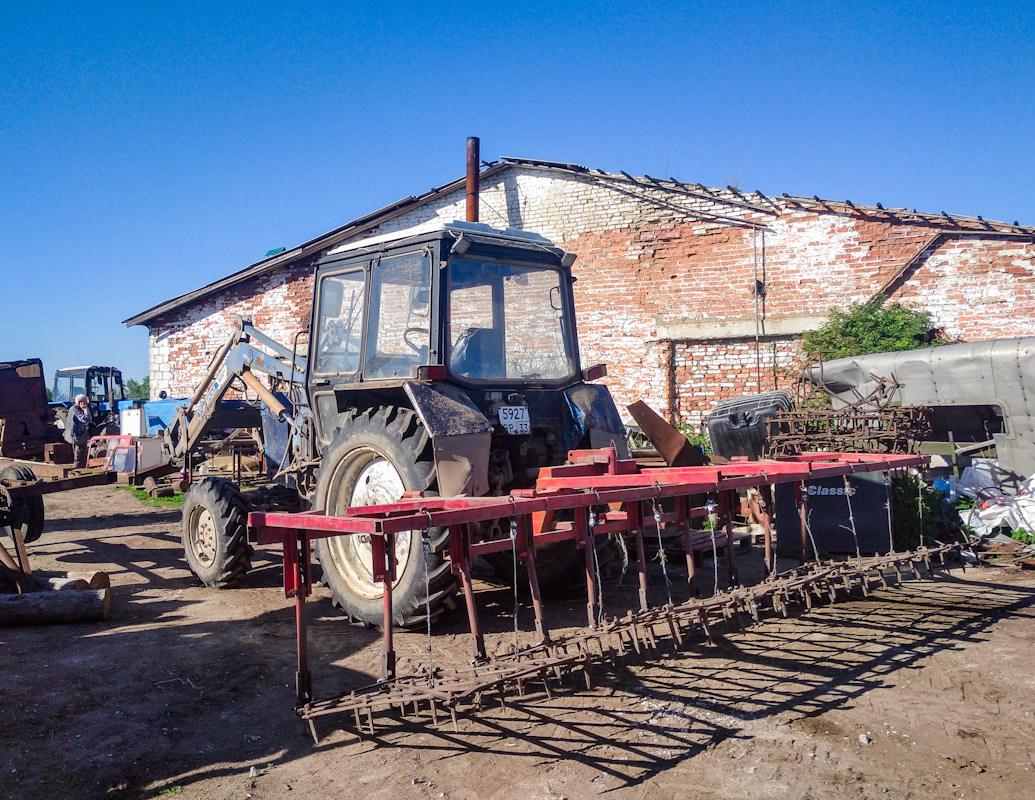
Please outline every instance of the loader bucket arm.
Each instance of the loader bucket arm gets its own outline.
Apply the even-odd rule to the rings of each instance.
[[[225,395],[235,378],[239,378],[262,399],[275,415],[292,422],[285,407],[256,376],[256,372],[304,385],[305,359],[292,355],[291,351],[254,328],[248,319],[239,316],[230,335],[212,359],[204,377],[196,389],[188,406],[177,409],[177,417],[169,432],[169,441],[174,459],[182,459],[199,443],[206,433]],[[252,338],[275,353],[271,354],[251,343]]]

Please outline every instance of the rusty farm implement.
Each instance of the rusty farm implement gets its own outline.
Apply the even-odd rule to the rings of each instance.
[[[591,668],[626,654],[657,648],[662,641],[677,646],[694,633],[710,637],[712,625],[759,618],[768,611],[786,616],[793,607],[837,600],[840,595],[887,585],[889,580],[928,575],[958,553],[961,544],[930,543],[912,551],[832,561],[806,560],[809,532],[806,481],[865,472],[902,470],[924,464],[923,456],[831,453],[812,453],[776,460],[734,462],[719,466],[644,468],[607,449],[571,452],[567,465],[543,469],[534,489],[516,490],[505,496],[445,498],[408,495],[391,504],[350,508],[343,514],[252,512],[248,529],[256,542],[283,546],[285,593],[296,602],[297,648],[296,709],[315,735],[314,719],[333,714],[349,714],[357,733],[374,732],[376,714],[392,710],[421,713],[422,705],[436,723],[440,713],[456,718],[458,707],[479,708],[490,698],[538,687],[549,693],[551,682],[578,671],[590,686]],[[447,669],[430,664],[409,674],[397,673],[394,630],[398,623],[391,591],[383,591],[381,675],[376,682],[336,697],[315,699],[309,665],[306,604],[312,587],[311,544],[323,538],[357,536],[370,543],[374,580],[388,587],[396,578],[395,537],[418,530],[427,548],[435,530],[448,531],[447,551],[452,570],[458,575],[467,609],[472,658],[469,668]],[[474,558],[494,553],[508,553],[527,575],[534,617],[534,642],[522,645],[515,629],[513,644],[491,653],[486,649],[471,573]],[[588,627],[575,633],[553,634],[537,581],[536,550],[558,542],[572,542],[584,555]],[[730,589],[718,591],[717,563],[714,595],[673,601],[665,553],[673,537],[681,542],[689,578],[694,578],[694,549],[725,553]],[[617,614],[605,614],[599,560],[600,547],[607,534],[617,535],[631,547],[629,561],[638,579],[636,608]],[[755,586],[738,586],[732,517],[747,489],[754,512],[763,521],[767,578]],[[770,525],[771,491],[778,483],[795,486],[801,534],[801,566],[777,574]],[[645,543],[656,542],[664,583],[649,586]],[[694,532],[693,521],[709,519],[710,530]],[[498,531],[496,538],[485,538],[485,530]]]

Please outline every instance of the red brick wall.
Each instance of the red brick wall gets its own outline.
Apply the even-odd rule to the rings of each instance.
[[[578,253],[576,293],[581,347],[586,362],[605,361],[609,366],[608,382],[621,407],[642,398],[670,418],[697,426],[717,401],[794,384],[798,357],[795,335],[761,336],[762,386],[758,386],[754,325],[754,269],[767,287],[760,305],[763,332],[778,319],[825,315],[829,309],[869,299],[938,232],[930,227],[879,222],[864,218],[790,210],[777,219],[757,218],[768,230],[754,234],[752,229],[694,223],[586,233],[563,244]],[[948,337],[968,340],[1035,335],[1035,246],[1030,242],[953,235],[941,239],[894,285],[889,299],[928,310]],[[668,337],[664,328],[702,322],[739,323],[741,335]]]
[[[939,226],[884,219],[878,210],[839,213],[805,210],[786,200],[765,201],[780,213],[766,214],[726,203],[745,199],[725,190],[683,199],[642,186],[614,188],[591,177],[524,168],[505,172],[482,185],[482,219],[539,232],[579,254],[574,269],[580,343],[584,366],[603,361],[609,368],[608,382],[620,408],[640,398],[671,419],[696,425],[721,400],[789,384],[795,376],[796,340],[802,331],[820,324],[830,308],[868,299],[940,230]],[[927,309],[950,337],[972,340],[1035,334],[1035,247],[1031,240],[1007,240],[952,234],[940,238],[895,285],[890,299]],[[257,326],[285,344],[307,322],[311,300],[311,268],[305,266],[257,279],[165,317],[151,330],[152,388],[189,393],[238,313],[252,313]],[[453,220],[462,214],[462,189],[411,210],[368,234],[401,228],[436,217]],[[767,289],[760,305],[762,380],[758,387],[753,284],[756,271]],[[716,213],[743,219],[740,226],[708,217]]]

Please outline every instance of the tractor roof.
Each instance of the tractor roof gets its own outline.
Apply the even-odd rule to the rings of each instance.
[[[329,251],[327,255],[335,255],[414,237],[420,235],[445,231],[461,236],[465,234],[476,235],[533,244],[551,248],[555,247],[553,242],[538,234],[513,228],[498,229],[483,223],[477,223],[436,219],[419,225],[347,243]]]

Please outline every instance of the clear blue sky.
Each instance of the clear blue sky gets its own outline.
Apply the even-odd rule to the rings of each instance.
[[[557,3],[308,3],[304,11],[274,4],[175,3],[153,12],[151,4],[3,4],[0,20],[0,360],[42,356],[46,370],[89,362],[120,366],[129,378],[147,374],[146,330],[121,326],[121,319],[244,267],[277,246],[292,246],[384,205],[463,175],[465,136],[480,135],[485,160],[504,155],[579,162],[591,167],[746,188],[965,214],[1035,224],[1035,9],[1031,3],[729,3]]]

